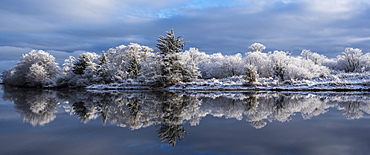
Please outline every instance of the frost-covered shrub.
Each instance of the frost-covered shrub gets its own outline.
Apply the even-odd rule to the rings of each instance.
[[[22,57],[16,64],[12,69],[4,71],[3,74],[3,82],[7,85],[22,87],[48,87],[56,85],[56,80],[62,75],[61,70],[57,63],[55,62],[55,58],[47,52],[40,50],[33,50],[26,54],[22,56]]]

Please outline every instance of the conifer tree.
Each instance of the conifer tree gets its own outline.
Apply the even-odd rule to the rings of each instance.
[[[112,77],[111,72],[110,63],[106,55],[107,54],[103,52],[100,57],[97,70],[97,74],[101,79],[101,81],[105,83],[109,83],[112,82]]]
[[[184,66],[182,63],[181,58],[179,54],[183,49],[187,42],[183,42],[182,36],[180,36],[176,37],[174,31],[172,30],[168,32],[166,36],[161,36],[159,37],[157,47],[160,51],[160,56],[157,62],[159,66],[159,74],[156,78],[155,76],[156,84],[154,85],[161,86],[166,86],[173,85],[180,81],[182,81],[183,77],[183,74]]]
[[[129,62],[127,68],[127,72],[129,73],[129,77],[133,78],[137,78],[139,76],[141,67],[136,56],[134,56]]]
[[[82,54],[77,60],[74,65],[72,69],[73,73],[80,75],[84,74],[84,72],[87,66],[89,61],[90,61],[85,54]]]

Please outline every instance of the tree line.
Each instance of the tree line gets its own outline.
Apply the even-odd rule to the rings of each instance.
[[[3,71],[2,75],[3,81],[6,85],[21,87],[83,87],[94,84],[103,84],[129,82],[143,83],[153,87],[165,87],[174,85],[180,82],[187,82],[196,81],[198,78],[209,79],[213,78],[218,79],[232,77],[239,78],[245,80],[247,84],[257,82],[259,78],[272,78],[280,81],[293,80],[309,80],[315,78],[325,78],[332,74],[347,72],[364,73],[370,71],[370,53],[363,54],[361,49],[355,48],[346,48],[343,53],[335,58],[330,59],[323,55],[304,49],[299,57],[291,56],[291,53],[283,51],[272,51],[265,53],[262,51],[267,48],[262,44],[256,42],[248,47],[249,51],[244,56],[240,53],[233,55],[224,55],[220,53],[208,54],[201,52],[196,48],[191,48],[184,51],[187,42],[183,41],[182,36],[176,36],[173,30],[167,32],[165,36],[159,36],[157,47],[159,51],[154,51],[152,48],[134,43],[127,45],[122,45],[102,52],[100,55],[92,52],[84,52],[77,58],[70,55],[65,61],[61,68],[53,56],[46,52],[41,50],[32,50],[27,54],[23,55],[13,68]]]

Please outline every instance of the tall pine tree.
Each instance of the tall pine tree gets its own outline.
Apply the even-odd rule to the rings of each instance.
[[[156,86],[168,86],[176,84],[178,82],[183,80],[184,66],[184,65],[181,60],[180,53],[183,49],[187,42],[183,42],[182,36],[180,36],[176,37],[174,31],[172,30],[168,32],[166,36],[161,36],[159,37],[157,47],[160,51],[160,56],[158,60],[157,59],[157,63],[159,66],[159,74],[156,78]]]
[[[85,53],[81,54],[80,56],[74,64],[73,68],[72,69],[73,73],[80,75],[84,74],[84,72],[87,66],[88,66],[88,62],[90,62],[90,61],[86,55]]]

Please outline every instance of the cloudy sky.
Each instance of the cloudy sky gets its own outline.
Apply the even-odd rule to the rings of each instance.
[[[308,49],[332,57],[342,53],[345,47],[354,47],[362,49],[364,53],[370,52],[370,0],[364,0],[216,0],[69,0],[0,0],[0,71],[10,68],[19,59],[21,55],[33,49],[41,49],[49,52],[57,58],[59,62],[71,55],[78,56],[81,52],[86,51],[99,53],[112,47],[133,42],[155,48],[157,37],[174,28],[176,35],[183,35],[184,41],[190,41],[186,48],[195,47],[207,53],[221,52],[225,54],[246,53],[249,45],[255,42],[259,42],[267,46],[266,51],[278,50],[289,51],[298,56],[302,49]]]

